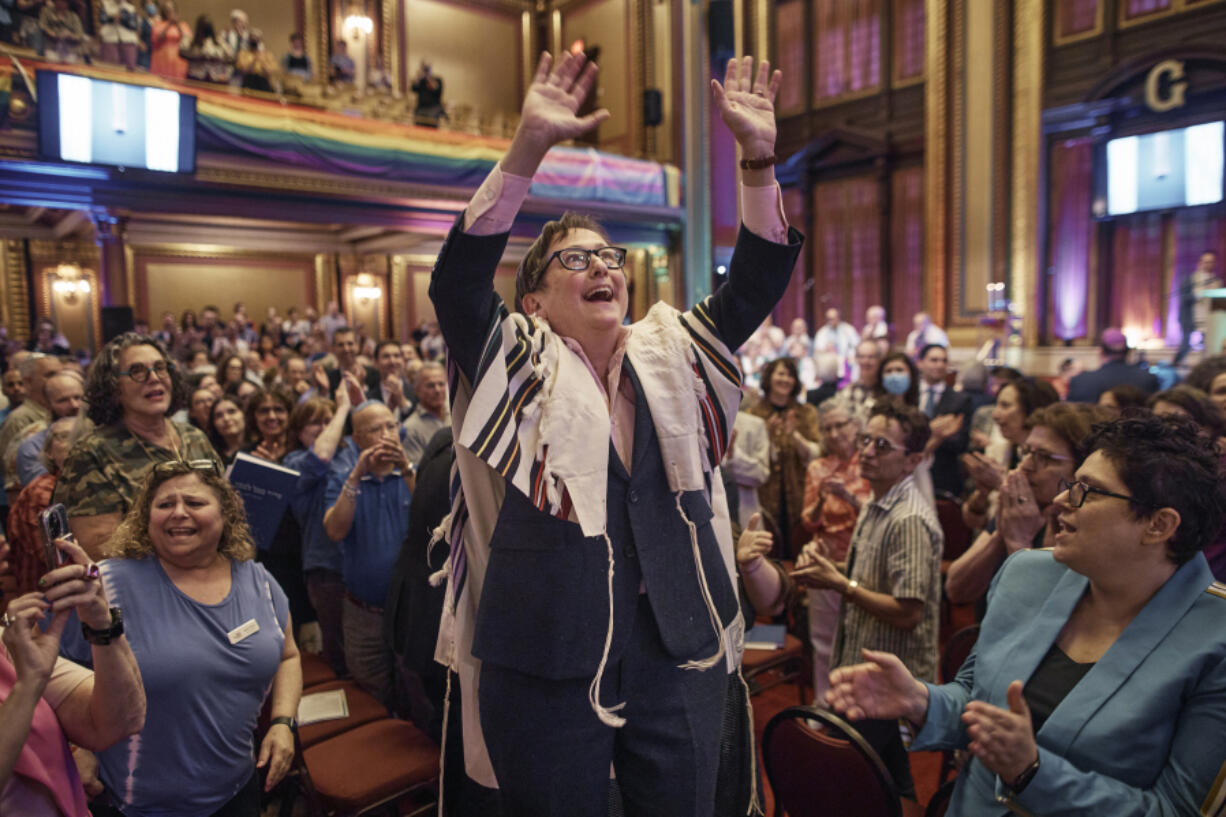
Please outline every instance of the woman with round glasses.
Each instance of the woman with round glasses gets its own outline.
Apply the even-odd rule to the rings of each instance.
[[[1086,404],[1055,403],[1034,411],[1026,418],[1027,436],[1018,449],[1021,458],[1017,467],[1006,475],[1000,487],[996,516],[978,536],[968,550],[951,564],[946,579],[945,594],[955,604],[974,603],[986,593],[993,577],[1004,559],[1019,550],[1050,545],[1055,531],[1052,521],[1059,508],[1052,503],[1061,490],[1060,480],[1070,480],[1087,455],[1086,446],[1093,424],[1110,420],[1113,415],[1107,408]]]
[[[88,416],[95,425],[94,432],[76,442],[65,461],[53,500],[66,505],[71,530],[94,559],[131,506],[149,469],[156,463],[171,460],[218,460],[205,434],[190,425],[174,423],[169,417],[186,402],[186,389],[181,374],[152,337],[125,332],[105,345],[88,371],[85,392]]]
[[[1058,497],[1052,550],[1023,550],[1007,560],[995,579],[977,645],[952,683],[939,686],[917,682],[892,654],[865,651],[865,663],[833,671],[828,701],[847,717],[906,718],[918,730],[911,750],[967,749],[973,759],[957,780],[948,815],[1005,814],[1006,810],[1045,815],[1184,815],[1221,813],[1226,797],[1226,589],[1216,583],[1200,550],[1220,529],[1225,509],[1219,460],[1190,421],[1145,415],[1097,425],[1086,446],[1090,452],[1067,488]]]
[[[976,485],[963,504],[963,518],[972,529],[984,527],[995,511],[995,493],[999,491],[1007,473],[1020,463],[1020,447],[1026,442],[1030,428],[1028,417],[1038,409],[1059,402],[1059,396],[1048,382],[1029,377],[1019,377],[1004,384],[997,394],[995,406],[992,411],[992,418],[1001,435],[1010,444],[1006,461],[998,462],[985,454],[969,453],[961,461]]]

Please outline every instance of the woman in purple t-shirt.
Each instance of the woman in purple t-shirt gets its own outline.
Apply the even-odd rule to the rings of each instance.
[[[137,501],[107,547],[115,557],[101,563],[112,604],[122,608],[127,635],[140,668],[148,704],[144,730],[99,755],[99,775],[113,803],[127,817],[226,813],[256,817],[259,805],[259,768],[267,768],[265,790],[272,788],[287,772],[294,753],[293,720],[301,693],[301,668],[285,594],[263,567],[252,560],[255,551],[238,496],[211,465],[171,461],[154,466]],[[253,737],[265,692],[271,687],[271,725],[256,754]],[[65,636],[63,651],[70,657],[84,659],[83,641]]]

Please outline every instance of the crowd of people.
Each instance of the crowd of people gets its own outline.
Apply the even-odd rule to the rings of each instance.
[[[801,320],[786,335],[768,319],[787,286],[804,238],[784,220],[773,170],[778,72],[749,58],[731,61],[712,103],[739,146],[742,226],[726,285],[685,312],[660,304],[628,326],[625,252],[597,221],[570,213],[546,225],[517,268],[515,304],[503,304],[492,281],[530,180],[547,149],[605,121],[608,111],[578,114],[597,71],[578,54],[540,60],[514,141],[453,226],[430,283],[437,318],[409,342],[370,339],[337,308],[269,310],[258,326],[237,303],[226,321],[212,305],[116,336],[83,368],[50,321],[40,320],[30,341],[5,347],[0,435],[9,554],[0,559],[19,587],[5,614],[0,677],[0,813],[253,816],[289,767],[302,680],[299,648],[310,649],[447,746],[444,787],[449,815],[607,815],[612,787],[624,813],[745,814],[757,796],[748,694],[739,672],[746,623],[783,614],[810,642],[815,704],[843,714],[881,756],[903,798],[916,798],[907,749],[966,749],[950,813],[979,814],[998,805],[1039,814],[1217,813],[1223,803],[1226,703],[1225,572],[1226,357],[1206,357],[1170,389],[1134,363],[1122,332],[1104,332],[1099,369],[1047,378],[977,361],[954,372],[947,335],[922,312],[897,346],[882,308],[871,308],[859,333],[832,308],[813,337]],[[250,459],[293,469],[296,489],[275,518],[256,519],[227,478],[227,467]],[[942,601],[978,606],[979,643],[952,683],[936,684]],[[974,537],[941,574],[949,510]],[[71,536],[45,542],[45,510],[61,504]],[[257,741],[256,722],[266,700],[271,721]],[[909,721],[915,740],[905,746],[898,720]]]

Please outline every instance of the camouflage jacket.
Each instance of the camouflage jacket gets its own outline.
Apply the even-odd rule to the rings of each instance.
[[[157,463],[181,458],[188,461],[206,459],[216,462],[220,471],[221,463],[205,435],[193,426],[173,423],[185,446],[182,453],[151,444],[135,437],[123,425],[101,427],[77,442],[67,457],[56,488],[54,501],[65,504],[69,517],[88,517],[112,513],[126,514],[135,501],[149,470]]]

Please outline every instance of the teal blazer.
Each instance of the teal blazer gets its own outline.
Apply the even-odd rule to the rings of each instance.
[[[1082,815],[1101,817],[1226,815],[1226,587],[1216,583],[1202,554],[1198,554],[1167,581],[1084,678],[1067,695],[1036,735],[1041,767],[1024,791],[1011,800],[999,778],[974,757],[958,778],[949,815],[1004,815],[1011,812],[1047,817]],[[1053,560],[1050,550],[1020,551],[1005,562],[993,584],[978,643],[952,684],[929,685],[930,702],[927,718],[911,750],[964,749],[969,742],[960,716],[969,700],[980,700],[1007,709],[1006,689],[1013,680],[1028,681],[1058,636],[1088,585],[1088,579]]]

